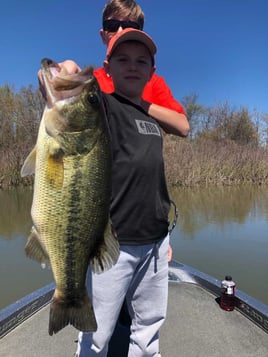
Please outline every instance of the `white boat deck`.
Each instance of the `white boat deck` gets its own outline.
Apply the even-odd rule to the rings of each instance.
[[[191,283],[176,283],[171,282],[169,292],[169,302],[167,319],[160,332],[160,351],[162,357],[220,357],[224,356],[233,357],[268,357],[268,334],[249,320],[238,311],[226,312],[221,309],[216,301],[215,296],[199,286]],[[70,326],[65,328],[52,337],[48,335],[49,304],[47,306],[32,316],[0,340],[0,357],[74,357],[76,349],[77,330]],[[119,353],[122,346],[122,340],[118,346],[118,353],[112,357],[127,357]]]

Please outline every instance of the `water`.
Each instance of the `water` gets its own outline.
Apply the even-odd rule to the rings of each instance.
[[[176,203],[179,210],[179,219],[170,239],[173,249],[173,258],[181,262],[194,267],[221,280],[227,275],[231,275],[235,281],[237,288],[258,299],[268,305],[268,200],[268,187],[257,186],[187,189],[170,189],[171,197]],[[27,258],[24,253],[24,248],[31,226],[30,210],[32,197],[32,190],[20,189],[22,190],[0,191],[0,284],[1,288],[0,301],[0,309],[33,291],[53,281],[51,269],[42,269],[40,264]]]
[[[268,305],[268,195],[268,186],[240,186],[242,187],[208,188],[177,190],[171,191],[171,195],[178,205],[180,216],[172,239],[173,253],[173,258],[196,268],[221,280],[227,275],[231,275],[236,283],[237,288],[258,299]]]
[[[31,223],[30,210],[32,198],[32,191],[23,189],[25,190],[0,191],[0,285],[1,289],[0,300],[0,309],[14,302],[18,299],[43,286],[52,282],[52,272],[48,269],[42,269],[40,264],[26,257],[24,253],[24,247],[31,228]]]

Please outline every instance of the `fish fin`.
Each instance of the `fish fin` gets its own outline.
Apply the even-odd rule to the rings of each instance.
[[[56,289],[54,294],[52,300],[50,308],[49,327],[48,331],[50,336],[59,331],[69,324],[73,325],[77,330],[84,332],[93,332],[97,330],[97,325],[93,308],[87,292],[86,287],[80,299],[76,301],[74,299],[72,302],[68,301],[64,301],[64,299],[57,297],[58,293]]]
[[[58,157],[49,155],[47,159],[45,167],[46,181],[51,187],[58,189],[62,188],[64,179],[64,166],[62,157],[59,155]]]
[[[35,173],[36,155],[36,145],[30,153],[25,160],[23,165],[21,169],[21,176],[23,177],[31,175]]]
[[[38,261],[39,262],[44,263],[48,261],[49,261],[49,257],[43,245],[40,240],[39,235],[34,226],[32,229],[29,237],[28,238],[25,248],[26,255],[31,258]]]
[[[99,253],[94,256],[91,260],[90,262],[91,268],[93,272],[99,274],[111,268],[117,261],[120,253],[119,248],[119,244],[114,232],[110,233],[105,232],[107,233],[104,236],[104,242],[100,248]]]

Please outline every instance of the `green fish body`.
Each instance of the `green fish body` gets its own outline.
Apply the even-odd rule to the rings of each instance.
[[[93,271],[99,273],[110,268],[117,261],[119,253],[118,242],[112,234],[104,234],[108,223],[111,188],[111,146],[108,127],[99,87],[92,73],[91,67],[75,75],[70,76],[57,73],[57,65],[52,61],[45,59],[41,63],[48,104],[44,111],[39,130],[36,146],[26,160],[22,169],[22,176],[35,173],[33,204],[31,212],[33,221],[33,227],[25,248],[27,255],[43,263],[50,261],[56,285],[50,308],[49,335],[51,335],[69,324],[81,331],[96,331],[97,325],[93,309],[85,284],[88,265],[91,264]],[[55,71],[58,76],[52,76]]]

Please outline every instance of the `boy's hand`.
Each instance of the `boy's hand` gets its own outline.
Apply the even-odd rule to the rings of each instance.
[[[171,245],[169,245],[168,250],[168,261],[169,263],[172,259],[172,249]]]

